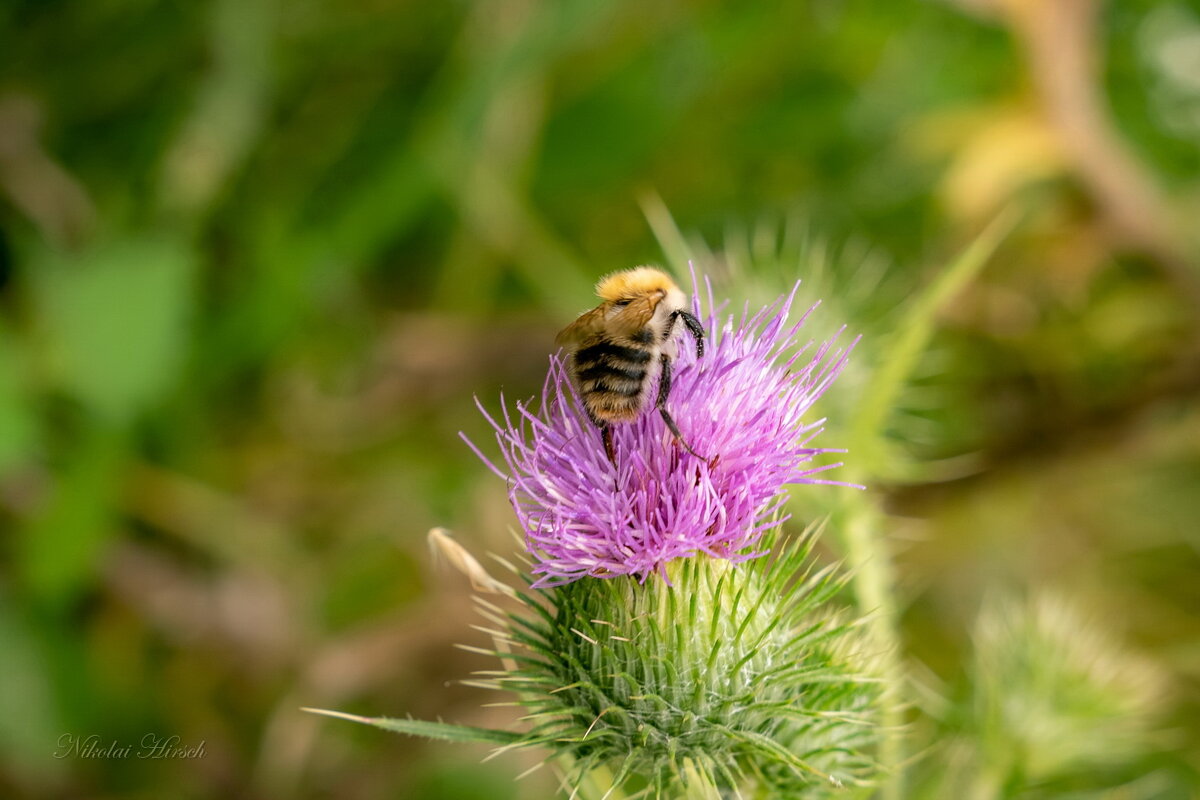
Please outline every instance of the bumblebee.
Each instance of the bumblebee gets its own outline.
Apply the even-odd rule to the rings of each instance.
[[[658,378],[655,406],[678,443],[691,455],[701,458],[684,440],[666,405],[671,388],[672,362],[677,352],[673,338],[681,321],[694,339],[698,358],[704,354],[704,330],[699,320],[686,309],[687,298],[666,273],[653,267],[642,266],[608,275],[597,284],[596,293],[604,302],[581,316],[559,333],[555,341],[569,352],[568,371],[580,395],[585,410],[600,432],[607,457],[616,464],[611,425],[634,421],[646,408],[654,378]]]

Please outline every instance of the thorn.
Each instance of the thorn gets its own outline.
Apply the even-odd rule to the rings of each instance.
[[[366,717],[337,711],[307,707],[300,707],[300,710],[308,713],[362,723],[371,724],[375,722],[375,718]]]

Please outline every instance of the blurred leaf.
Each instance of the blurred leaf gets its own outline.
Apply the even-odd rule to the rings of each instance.
[[[324,620],[334,629],[340,629],[389,610],[410,604],[423,588],[417,564],[386,537],[375,537],[353,546],[347,545],[336,561],[336,569],[332,561],[324,580],[323,593]]]
[[[897,397],[914,370],[934,331],[937,313],[949,299],[964,288],[982,269],[1001,242],[1011,231],[1018,221],[1018,214],[1010,209],[999,217],[955,260],[949,263],[925,289],[908,303],[908,313],[902,318],[889,348],[883,351],[879,368],[866,387],[853,419],[849,449],[855,456],[854,462],[860,474],[877,474],[883,455],[884,439],[890,411],[897,406]]]
[[[24,460],[34,446],[36,438],[36,423],[31,403],[24,390],[20,375],[24,353],[20,352],[17,344],[8,336],[8,331],[0,326],[0,476],[12,466]]]
[[[43,654],[27,621],[10,603],[5,595],[0,601],[0,649],[3,653],[3,678],[0,682],[0,750],[7,767],[19,775],[35,775],[52,771],[57,762],[53,758],[53,744],[64,731],[54,700],[51,682],[42,660]]]
[[[161,238],[146,238],[116,243],[74,256],[46,251],[32,264],[36,305],[45,335],[52,375],[59,384],[101,418],[122,424],[154,402],[176,377],[187,341],[187,326],[193,303],[194,256],[181,241]]]
[[[126,452],[126,438],[118,429],[96,428],[72,455],[45,509],[28,524],[20,540],[19,563],[26,584],[33,595],[52,603],[66,599],[88,579],[105,542],[113,535],[113,506],[121,484],[121,468]]]
[[[306,712],[367,724],[386,730],[423,738],[460,743],[482,743],[500,745],[511,745],[523,741],[528,736],[515,732],[417,720],[380,717],[371,718],[323,709],[303,708]]]
[[[259,133],[268,105],[268,93],[275,5],[271,0],[221,0],[213,5],[210,46],[214,61],[196,99],[196,106],[165,160],[162,175],[163,200],[170,207],[193,213],[204,209],[245,155]]]
[[[961,141],[955,143],[951,162],[941,182],[940,190],[947,213],[953,218],[975,225],[984,223],[1028,185],[1058,177],[1066,168],[1064,156],[1051,128],[1040,116],[1026,109],[1001,106],[980,111],[973,130]],[[937,129],[945,126],[942,115],[933,115],[925,127]]]
[[[442,800],[449,797],[458,800],[503,800],[516,797],[519,786],[510,773],[493,764],[474,764],[459,760],[423,763],[421,769],[411,783],[411,794],[405,794],[417,800]]]
[[[695,251],[679,228],[672,214],[657,192],[644,191],[639,198],[643,214],[667,260],[677,275],[686,275],[686,270],[696,257]]]

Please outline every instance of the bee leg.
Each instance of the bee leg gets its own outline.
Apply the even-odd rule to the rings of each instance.
[[[656,406],[665,423],[677,441],[688,453],[702,460],[707,460],[692,449],[683,438],[679,428],[667,409],[666,402],[670,392],[671,384],[671,360],[667,355],[661,355],[661,371]]]
[[[604,448],[609,461],[616,467],[615,453],[611,428],[607,422],[597,417],[590,409],[585,407],[585,411],[590,422],[597,428],[600,433]]]
[[[611,428],[608,424],[600,423],[599,426],[601,432],[601,436],[607,457],[612,464],[616,466],[615,452],[614,447]]]
[[[705,331],[700,321],[695,315],[688,311],[684,310],[675,312],[682,320],[688,330],[695,340],[697,356],[698,358],[704,356],[704,343]]]

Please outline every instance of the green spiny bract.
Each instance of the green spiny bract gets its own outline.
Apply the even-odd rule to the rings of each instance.
[[[1032,784],[1081,773],[1097,780],[1103,769],[1114,771],[1143,753],[1151,745],[1156,713],[1162,706],[1166,680],[1157,668],[1111,638],[1106,630],[1058,595],[1044,590],[1025,601],[1014,598],[993,599],[981,610],[974,632],[975,651],[973,723],[988,775],[1006,775],[1011,782]]]
[[[546,746],[575,765],[573,782],[597,767],[608,768],[616,786],[671,798],[698,783],[728,796],[813,797],[842,785],[866,782],[876,770],[870,754],[877,736],[878,680],[871,674],[872,659],[855,623],[845,621],[830,609],[830,600],[844,583],[829,569],[806,568],[811,536],[779,548],[776,555],[740,564],[699,556],[669,563],[669,583],[655,574],[642,583],[629,576],[610,579],[588,578],[549,590],[522,595],[531,612],[506,619],[509,668],[483,684],[517,693],[533,728],[521,744]]]

